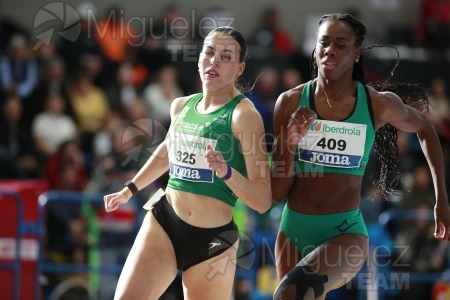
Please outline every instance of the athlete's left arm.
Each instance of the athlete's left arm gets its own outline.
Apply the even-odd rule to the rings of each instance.
[[[449,240],[450,236],[450,211],[448,201],[448,196],[446,191],[444,161],[439,139],[435,129],[432,123],[426,115],[407,105],[395,94],[390,92],[384,92],[380,93],[372,93],[373,105],[376,127],[378,129],[388,123],[403,131],[416,133],[421,145],[422,150],[426,158],[431,171],[436,198],[435,213],[435,223],[436,221],[435,235],[438,239]]]
[[[261,116],[252,103],[248,99],[243,99],[234,110],[232,120],[232,131],[237,140],[239,140],[244,156],[248,177],[248,179],[238,172],[234,170],[231,178],[226,182],[236,195],[250,207],[261,213],[263,213],[270,208],[272,199],[271,193],[270,172],[266,146],[265,141],[265,133],[263,121]]]

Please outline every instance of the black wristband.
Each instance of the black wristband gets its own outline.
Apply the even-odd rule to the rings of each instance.
[[[136,185],[130,180],[128,181],[123,185],[126,187],[132,192],[132,195],[135,195],[138,191],[138,189]]]
[[[227,173],[222,177],[218,177],[221,179],[225,181],[231,178],[232,174],[232,169],[227,163]]]

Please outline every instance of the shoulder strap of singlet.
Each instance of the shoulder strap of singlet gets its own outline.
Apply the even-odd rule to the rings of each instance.
[[[234,102],[232,101],[236,102],[237,105],[243,98],[247,98],[242,94],[238,94],[238,95],[234,97],[231,101]]]
[[[305,84],[303,88],[301,97],[300,98],[298,103],[298,107],[303,106],[311,107],[310,102],[310,101],[312,86],[312,80],[311,80]]]
[[[374,130],[375,130],[375,121],[373,109],[371,97],[369,93],[369,91],[366,85],[363,85],[367,100],[367,105],[369,113]]]

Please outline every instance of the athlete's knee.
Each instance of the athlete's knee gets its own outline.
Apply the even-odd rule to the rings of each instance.
[[[328,280],[327,275],[320,275],[316,274],[307,266],[297,266],[287,274],[280,283],[275,291],[273,299],[276,300],[303,300],[309,289],[312,289],[315,298],[321,297],[325,291],[324,285]]]

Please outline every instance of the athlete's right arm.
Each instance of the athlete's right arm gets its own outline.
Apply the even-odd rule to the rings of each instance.
[[[274,126],[275,140],[272,149],[272,155],[273,159],[272,163],[271,176],[272,198],[275,202],[281,201],[289,192],[294,182],[295,177],[294,168],[294,159],[296,150],[298,146],[298,141],[305,135],[308,127],[315,120],[315,112],[309,108],[303,107],[298,107],[298,103],[303,89],[303,85],[299,87],[283,93],[279,96],[275,105],[273,122]]]
[[[169,134],[172,129],[172,124],[166,136],[166,139],[161,143],[143,166],[133,178],[131,181],[134,183],[139,190],[145,187],[167,172],[169,168],[167,143]],[[131,191],[125,186],[121,191],[104,196],[105,207],[106,211],[112,211],[118,208],[120,204],[128,202],[132,195]],[[173,123],[177,115],[187,100],[187,97],[180,97],[182,98],[177,98],[172,102],[170,111],[171,117],[171,122]]]
[[[159,145],[156,150],[132,180],[132,181],[137,187],[139,189],[143,188],[148,185],[168,171],[169,167],[168,155],[168,151],[167,144],[169,139],[168,138],[172,129],[172,125],[176,117],[187,100],[187,97],[180,97],[182,98],[177,98],[172,102],[170,110],[171,120],[171,125],[166,136],[164,142]]]

